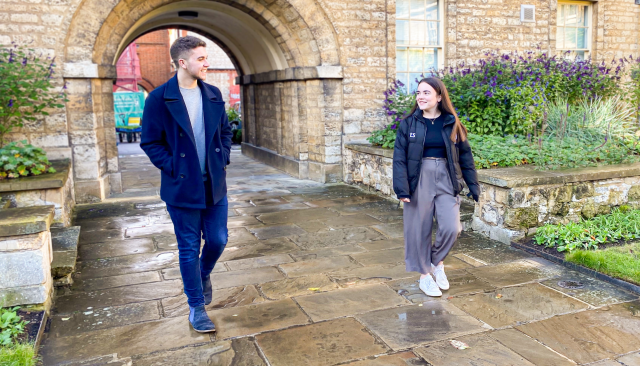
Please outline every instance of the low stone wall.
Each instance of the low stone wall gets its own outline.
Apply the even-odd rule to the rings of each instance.
[[[7,307],[19,305],[39,305],[48,310],[51,304],[53,283],[51,274],[52,248],[50,229],[54,214],[54,206],[39,206],[35,207],[0,209],[0,307]]]
[[[478,175],[482,190],[479,202],[475,207],[471,228],[499,241],[506,243],[534,234],[537,228],[548,223],[566,223],[610,212],[612,208],[623,205],[629,205],[636,208],[640,207],[640,163],[634,164],[550,171],[539,171],[530,166],[479,170]],[[380,148],[365,144],[345,144],[344,155],[343,176],[346,183],[366,186],[394,197],[392,178],[393,174],[392,166],[393,150]]]
[[[0,180],[0,197],[3,201],[8,202],[8,206],[14,208],[47,205],[55,206],[54,225],[67,227],[71,225],[72,213],[75,203],[73,179],[70,179],[72,172],[72,166],[70,160],[62,160],[52,161],[53,168],[58,172],[34,176],[12,179],[8,179]]]
[[[393,149],[384,149],[365,144],[354,144],[346,144],[344,149],[343,172],[344,181],[349,184],[356,184],[370,187],[386,195],[395,196],[393,189],[393,173],[392,169],[393,161]]]
[[[633,207],[640,207],[640,164],[628,164],[576,169],[566,169],[554,171],[538,171],[530,167],[522,167],[479,170],[478,175],[483,188],[479,204],[476,205],[472,227],[494,239],[507,243],[513,240],[535,233],[536,228],[548,223],[566,223],[610,212],[612,208],[623,205],[629,205]]]

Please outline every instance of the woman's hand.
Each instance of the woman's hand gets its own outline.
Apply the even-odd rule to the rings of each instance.
[[[400,198],[400,201],[407,203],[411,202],[410,201],[410,198]]]

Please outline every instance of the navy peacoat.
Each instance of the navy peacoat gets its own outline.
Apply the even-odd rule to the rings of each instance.
[[[226,167],[230,162],[230,153],[232,133],[225,110],[225,104],[218,88],[198,80],[198,86],[201,90],[206,140],[206,161],[205,168],[211,178],[205,181],[201,172],[192,128],[186,106],[180,92],[176,75],[167,82],[150,93],[146,99],[142,122],[142,132],[140,145],[155,166],[161,170],[160,198],[168,204],[180,207],[202,209],[206,208],[205,193],[205,184],[211,184],[214,204],[225,197],[227,192],[226,179]]]

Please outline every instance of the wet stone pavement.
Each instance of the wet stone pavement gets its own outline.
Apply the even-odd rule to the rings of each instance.
[[[234,149],[228,175],[229,201],[229,243],[212,276],[215,297],[207,309],[218,330],[215,334],[199,334],[191,330],[187,320],[188,308],[180,279],[176,241],[166,208],[158,198],[159,172],[142,156],[121,158],[125,191],[104,203],[78,206],[75,224],[82,226],[78,265],[72,287],[58,290],[48,332],[40,350],[45,365],[244,365],[393,365],[398,366],[437,365],[640,365],[640,303],[638,296],[469,232],[463,234],[445,263],[452,287],[440,298],[428,298],[418,290],[418,274],[404,272],[401,212],[392,201],[346,185],[326,185],[300,180],[242,156]],[[557,285],[562,280],[580,281],[585,287],[569,290]],[[465,342],[471,348],[460,350],[450,344],[451,339]]]

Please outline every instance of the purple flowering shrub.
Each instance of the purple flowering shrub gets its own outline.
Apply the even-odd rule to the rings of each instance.
[[[402,82],[397,81],[392,84],[390,89],[384,92],[385,98],[384,110],[392,121],[381,130],[374,131],[371,136],[366,139],[371,143],[385,148],[393,148],[395,142],[397,131],[401,121],[404,119],[415,103],[415,94],[411,93],[407,93]]]
[[[0,45],[0,146],[5,146],[5,135],[15,128],[23,126],[23,121],[35,121],[39,116],[48,115],[48,110],[56,108],[63,108],[62,102],[66,101],[63,88],[56,88],[52,81],[55,65],[54,60],[50,58],[43,59],[35,54],[34,50],[21,48],[17,46],[9,47]]]
[[[608,97],[617,94],[628,64],[640,63],[640,60],[626,59],[614,60],[610,63],[597,63],[590,60],[570,60],[540,52],[530,52],[523,54],[493,54],[473,65],[461,65],[441,70],[439,74],[446,86],[461,119],[470,132],[482,135],[526,135],[542,129],[546,105],[550,101],[561,99],[567,100],[571,104],[597,97]]]

